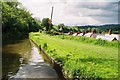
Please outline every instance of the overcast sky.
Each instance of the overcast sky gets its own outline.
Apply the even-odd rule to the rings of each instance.
[[[118,23],[118,1],[120,0],[19,0],[25,8],[31,12],[35,18],[36,17],[37,17],[41,19],[42,21],[42,19],[47,17],[50,18],[52,6],[54,6],[53,19],[53,24],[57,24],[56,25],[60,23],[64,23],[66,25],[92,25],[107,24],[111,24]]]

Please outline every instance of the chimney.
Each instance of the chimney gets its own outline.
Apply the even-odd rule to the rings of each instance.
[[[112,33],[112,29],[109,29],[108,34],[111,35]]]
[[[82,37],[83,36],[87,33],[83,32],[81,32],[83,33]]]

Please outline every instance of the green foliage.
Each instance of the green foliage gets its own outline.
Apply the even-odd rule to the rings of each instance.
[[[65,25],[62,23],[58,25],[58,31],[59,31],[63,32],[64,28]]]
[[[40,24],[39,26],[39,24],[26,9],[20,7],[21,5],[20,3],[16,1],[17,2],[2,2],[2,25],[3,41],[6,40],[12,40],[16,39],[14,40],[20,39],[24,37],[28,37],[29,32],[32,32],[39,31]]]
[[[120,25],[116,25],[118,24],[114,25],[110,25],[96,26],[88,26],[90,25],[86,26],[64,26],[64,30],[63,31],[64,33],[71,32],[87,32],[85,31],[90,32],[95,29],[97,33],[101,33],[99,34],[104,33],[108,33],[109,28],[110,29],[114,30],[112,32],[115,34],[119,34],[120,32]],[[57,30],[61,29],[60,28],[59,25]]]
[[[62,31],[65,33],[70,32],[72,31],[73,32],[80,32],[84,30],[82,29],[78,26],[65,26],[65,24]],[[58,29],[60,29],[59,25],[61,25],[60,23],[58,26]]]
[[[96,40],[92,38],[80,37],[68,36],[61,35],[57,36],[51,36],[44,34],[36,33],[32,33],[31,32],[30,37],[39,44],[42,45],[44,45],[44,43],[47,43],[47,50],[46,50],[49,55],[53,58],[61,65],[62,69],[66,75],[70,78],[76,77],[80,78],[84,80],[85,79],[95,80],[99,78],[101,79],[104,78],[117,78],[118,76],[118,48],[113,44],[117,44],[116,41],[110,42],[108,42],[106,46],[102,44],[106,44],[106,41],[101,42],[101,45],[100,42],[102,40],[99,40],[97,41],[99,45],[95,42]],[[111,42],[114,47],[110,46]],[[102,46],[99,46],[100,45]]]
[[[59,35],[59,32],[55,31],[53,28],[50,33],[50,35],[53,35],[51,36],[55,35]]]
[[[44,29],[45,27],[45,31],[47,31],[51,30],[53,25],[52,26],[52,22],[51,24],[49,23],[50,19],[48,18],[43,18],[42,21],[41,25],[42,25]]]
[[[99,39],[91,38],[82,36],[76,37],[78,36],[71,36],[63,35],[59,35],[57,36],[52,36],[54,37],[62,39],[74,40],[80,42],[88,43],[97,45],[102,46],[116,47],[118,48],[118,45],[119,41],[114,41],[110,42],[106,40]]]
[[[46,50],[47,50],[47,43],[44,43],[43,45],[43,49]]]
[[[49,29],[49,22],[48,24],[49,18],[44,18],[42,21],[42,26],[44,26],[46,31],[50,30]]]
[[[105,25],[95,26],[89,26],[91,25],[85,26],[80,26],[80,30],[81,29],[87,30],[92,29],[90,30],[95,29],[97,30],[97,33],[103,33],[101,32],[105,33],[103,32],[108,32],[109,29],[112,29],[114,34],[119,34],[120,32],[120,25],[118,24],[107,24],[109,25]]]

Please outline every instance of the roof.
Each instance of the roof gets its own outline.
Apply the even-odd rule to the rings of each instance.
[[[76,36],[83,36],[83,33],[81,33]]]
[[[77,33],[75,33],[71,36],[77,36]]]
[[[103,35],[97,35],[96,39],[100,39],[100,38],[104,40],[111,41],[115,40],[119,40],[119,36],[117,35],[112,34],[114,35],[112,35],[107,34]]]
[[[106,34],[99,34],[87,33],[86,34],[82,33],[75,33],[71,36],[81,36],[90,37],[98,39],[100,39],[100,38],[104,40],[111,41],[116,40],[120,41],[120,36],[117,34],[110,34],[112,35]],[[84,34],[84,35],[83,36],[83,34]]]
[[[83,36],[88,37],[89,37],[93,34],[91,33],[87,33]]]
[[[97,34],[92,34],[91,36],[92,38],[96,38],[97,36]]]

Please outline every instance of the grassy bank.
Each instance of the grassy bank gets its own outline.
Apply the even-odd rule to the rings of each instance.
[[[32,33],[30,34],[30,38],[31,38],[43,47],[46,52],[58,62],[62,66],[64,73],[68,75],[68,77],[77,77],[75,76],[82,78],[117,78],[118,76],[118,48],[116,47],[111,47],[95,45],[96,44],[85,43],[81,41],[71,40],[66,39],[56,38],[56,36],[51,36],[43,34],[37,33]]]
[[[81,36],[77,37],[79,36],[75,36],[61,35],[57,35],[52,37],[63,39],[72,40],[80,42],[92,44],[102,46],[113,47],[117,47],[118,49],[118,41],[110,41],[112,42],[105,40],[92,38]]]

